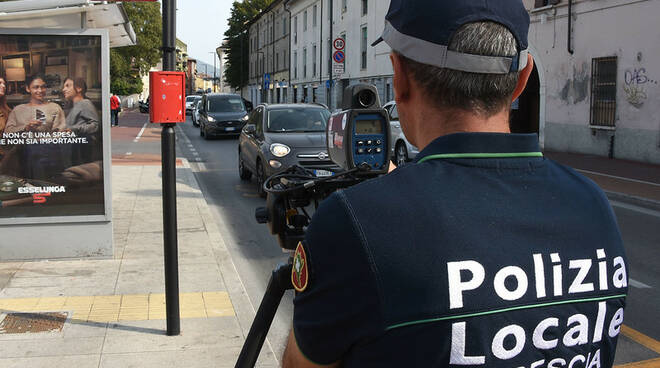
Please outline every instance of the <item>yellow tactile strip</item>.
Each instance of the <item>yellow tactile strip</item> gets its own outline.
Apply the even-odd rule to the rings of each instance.
[[[84,296],[62,297],[25,298],[6,299],[0,298],[0,312],[42,312],[69,311],[73,312],[72,319],[80,321],[97,322],[113,322],[125,320],[135,321],[144,320],[159,320],[166,319],[165,294],[138,294],[131,295]],[[180,293],[180,318],[204,318],[230,316],[236,315],[233,306],[227,292],[197,292],[195,293]]]

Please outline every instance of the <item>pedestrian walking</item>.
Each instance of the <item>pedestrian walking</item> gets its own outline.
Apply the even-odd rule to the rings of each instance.
[[[112,95],[110,99],[111,111],[111,126],[118,126],[119,122],[119,114],[121,111],[121,101],[117,95],[113,94]]]

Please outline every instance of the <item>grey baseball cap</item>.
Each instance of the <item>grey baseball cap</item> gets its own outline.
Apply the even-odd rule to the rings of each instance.
[[[392,0],[385,21],[385,27],[381,37],[371,45],[375,46],[383,40],[393,49],[405,56],[418,62],[444,68],[468,72],[490,74],[503,74],[520,71],[527,65],[528,45],[529,15],[521,0]],[[480,21],[491,21],[501,24],[511,31],[517,42],[518,52],[514,57],[477,55],[451,51],[447,47],[455,31],[465,24]]]

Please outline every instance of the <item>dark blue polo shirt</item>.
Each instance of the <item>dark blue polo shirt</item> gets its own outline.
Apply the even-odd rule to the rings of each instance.
[[[320,205],[307,232],[305,245],[309,277],[307,288],[294,298],[294,333],[302,353],[313,362],[325,365],[342,359],[345,367],[611,367],[621,326],[628,280],[624,250],[614,215],[604,194],[594,183],[566,167],[541,156],[536,135],[472,133],[446,135],[431,142],[412,163],[384,176],[335,193]]]

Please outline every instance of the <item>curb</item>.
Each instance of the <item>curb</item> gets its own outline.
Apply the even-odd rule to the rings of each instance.
[[[660,202],[652,199],[641,197],[631,195],[623,193],[608,191],[604,191],[607,197],[611,200],[627,202],[634,205],[653,210],[660,211]]]

